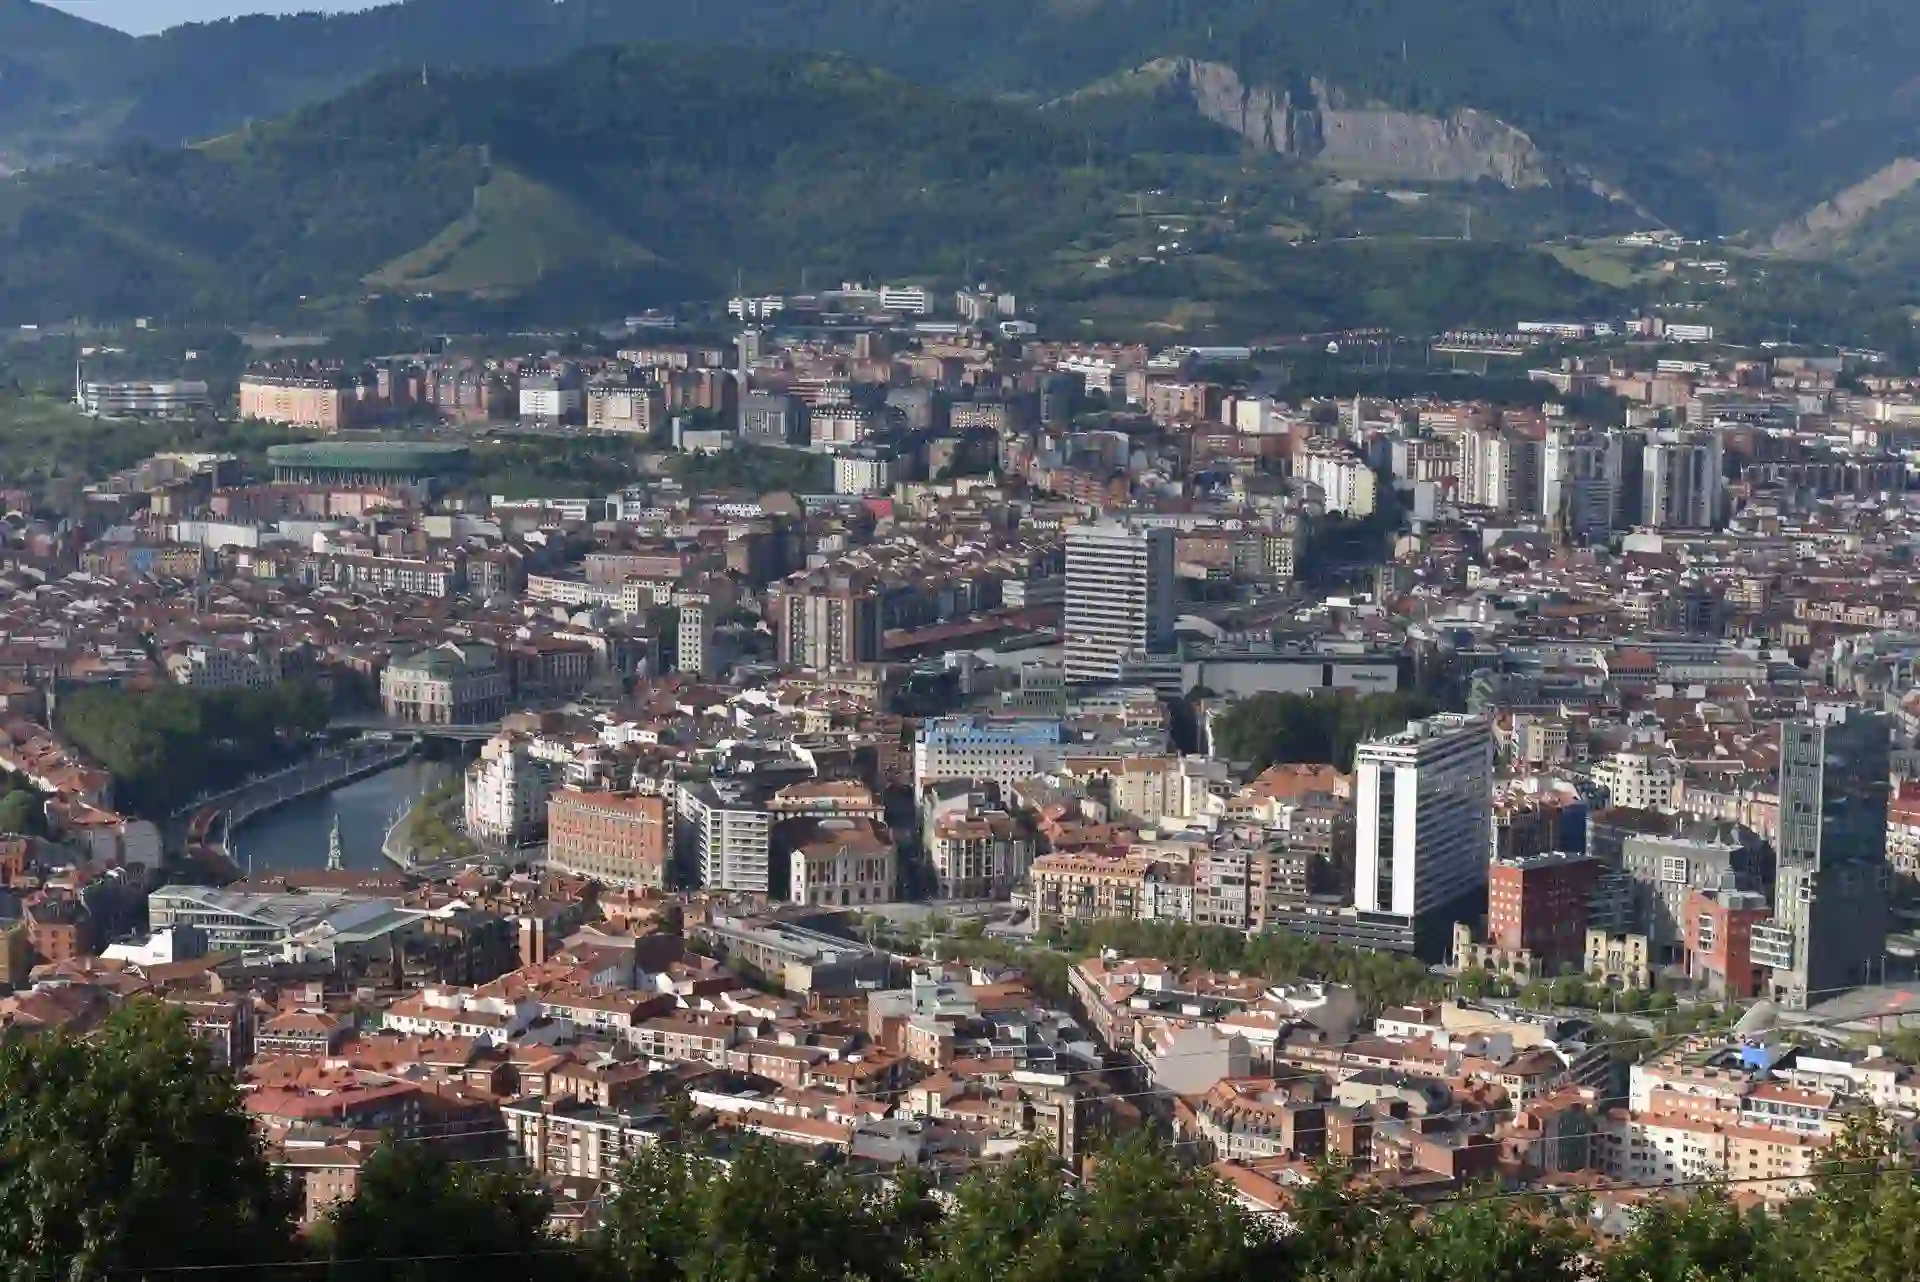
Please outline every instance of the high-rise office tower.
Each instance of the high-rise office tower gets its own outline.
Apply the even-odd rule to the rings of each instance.
[[[1754,929],[1754,962],[1773,968],[1773,995],[1786,1006],[1801,1010],[1839,992],[1879,978],[1887,931],[1885,846],[1889,790],[1891,726],[1887,715],[1855,709],[1839,721],[1799,720],[1782,724],[1775,901],[1772,919]]]
[[[1419,952],[1433,955],[1443,948],[1453,921],[1482,913],[1492,845],[1493,743],[1489,722],[1480,717],[1443,714],[1410,723],[1403,732],[1362,743],[1356,752],[1356,882],[1353,901],[1361,911],[1390,914],[1410,920]]]
[[[1174,532],[1169,529],[1137,529],[1115,522],[1071,527],[1066,533],[1065,644],[1064,669],[1068,682],[1092,682],[1118,679],[1123,657],[1138,651],[1155,652],[1172,648],[1174,615]]]

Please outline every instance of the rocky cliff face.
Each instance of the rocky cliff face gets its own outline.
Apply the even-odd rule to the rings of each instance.
[[[1311,85],[1311,101],[1295,102],[1291,93],[1246,84],[1230,66],[1191,59],[1164,59],[1142,70],[1181,88],[1201,114],[1265,149],[1357,174],[1431,182],[1467,182],[1490,179],[1515,188],[1551,185],[1554,168],[1526,134],[1487,113],[1465,108],[1442,117],[1372,105],[1349,105],[1339,91],[1315,80]]]
[[[1790,254],[1811,254],[1830,248],[1875,210],[1903,196],[1920,182],[1920,159],[1900,158],[1863,180],[1776,229],[1770,239],[1770,247],[1777,251]]]

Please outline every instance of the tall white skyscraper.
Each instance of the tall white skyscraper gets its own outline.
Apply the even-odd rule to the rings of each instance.
[[[1118,679],[1123,657],[1138,651],[1161,651],[1172,647],[1174,615],[1174,532],[1169,529],[1136,529],[1116,522],[1070,527],[1066,535],[1065,674],[1069,683]]]
[[[1391,914],[1413,920],[1417,939],[1445,933],[1452,921],[1437,917],[1485,888],[1492,841],[1493,739],[1485,718],[1444,714],[1411,723],[1400,733],[1362,743],[1356,753],[1356,906],[1363,911]]]
[[[683,781],[677,787],[676,843],[690,850],[696,860],[704,889],[768,893],[771,817],[737,780]]]

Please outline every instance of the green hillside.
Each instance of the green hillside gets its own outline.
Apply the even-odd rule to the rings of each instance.
[[[0,82],[0,153],[31,155],[136,139],[172,146],[328,98],[379,71],[539,64],[593,44],[637,39],[843,52],[925,84],[1046,101],[1159,58],[1198,57],[1233,66],[1248,83],[1310,101],[1309,85],[1324,83],[1359,101],[1437,112],[1476,107],[1516,126],[1562,163],[1595,175],[1665,222],[1699,234],[1759,228],[1801,212],[1902,154],[1920,154],[1920,125],[1910,88],[1920,40],[1909,0],[1228,0],[566,0],[409,0],[350,15],[247,19],[192,25],[139,41],[106,35],[24,0],[0,2],[0,55],[15,64]],[[1183,131],[1176,119],[1162,115],[1158,146]],[[1214,144],[1204,128],[1185,135],[1202,150]]]
[[[226,324],[315,309],[331,316],[383,295],[386,306],[488,307],[487,316],[583,321],[639,306],[716,297],[739,276],[758,290],[860,278],[963,279],[970,271],[1046,297],[1063,310],[1145,332],[1298,331],[1381,323],[1411,329],[1610,308],[1623,301],[1526,245],[1585,217],[1576,194],[1481,186],[1385,193],[1242,150],[1231,134],[1196,135],[1159,101],[1065,109],[952,95],[837,57],[625,46],[526,71],[382,76],[334,100],[182,150],[132,146],[97,164],[58,166],[0,182],[0,324],[149,315]],[[1467,247],[1446,241],[1468,220],[1488,238]]]
[[[969,259],[986,271],[1054,245],[1125,182],[1124,166],[1088,156],[1084,143],[1040,128],[1027,110],[930,91],[843,60],[734,53],[678,54],[644,45],[592,52],[529,72],[386,77],[282,121],[254,125],[201,149],[128,149],[97,165],[58,167],[0,183],[0,321],[140,314],[241,315],[372,288],[414,291],[556,290],[581,308],[712,293],[738,271],[763,282],[962,270]]]
[[[0,0],[0,171],[45,161],[80,146],[91,146],[122,123],[120,107],[110,98],[102,102],[98,79],[103,69],[116,68],[132,56],[136,41],[125,34],[27,0]]]
[[[580,209],[564,196],[509,169],[494,169],[476,191],[473,207],[426,244],[396,258],[365,278],[368,287],[399,292],[488,294],[519,291],[534,287],[549,274],[578,267],[623,272],[655,261],[653,255]]]

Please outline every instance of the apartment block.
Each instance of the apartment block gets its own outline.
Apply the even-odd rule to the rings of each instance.
[[[587,877],[606,885],[630,889],[664,889],[671,852],[669,802],[665,796],[630,792],[590,791],[569,787],[554,793],[547,802],[548,867]]]

